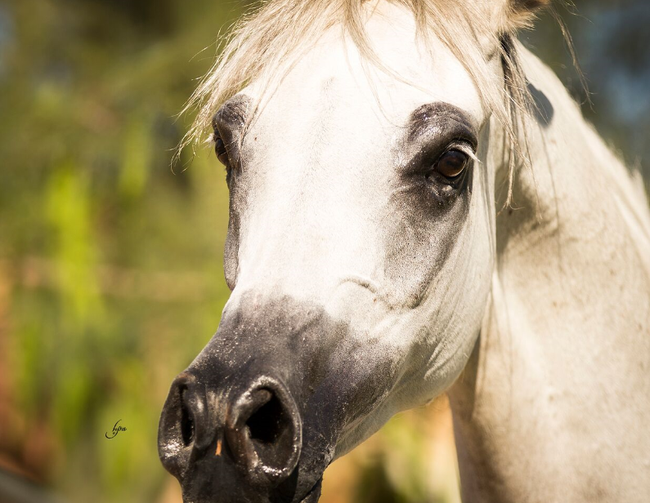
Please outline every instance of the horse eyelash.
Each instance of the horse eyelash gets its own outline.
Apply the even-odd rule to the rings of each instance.
[[[474,151],[474,149],[469,147],[466,143],[455,142],[450,145],[446,151],[453,150],[458,150],[464,153],[471,159],[476,163],[481,164],[481,162]]]

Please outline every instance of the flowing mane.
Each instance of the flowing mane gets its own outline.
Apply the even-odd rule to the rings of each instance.
[[[389,72],[371,46],[365,28],[365,22],[372,13],[378,2],[361,0],[270,0],[236,24],[216,61],[186,105],[184,112],[197,108],[198,114],[180,147],[202,143],[208,134],[212,117],[222,104],[252,81],[261,81],[270,92],[301,56],[306,53],[327,30],[338,29],[351,40],[364,58],[382,70]],[[408,8],[415,18],[418,39],[428,47],[430,33],[435,33],[467,70],[475,82],[485,107],[493,113],[503,125],[513,150],[527,164],[526,156],[520,147],[517,130],[521,114],[530,112],[531,102],[524,75],[518,62],[516,46],[513,42],[513,34],[516,28],[529,25],[530,18],[522,18],[508,24],[496,20],[499,28],[495,30],[495,19],[485,15],[486,6],[481,2],[456,2],[448,0],[388,0]],[[487,59],[498,57],[503,63],[505,82],[496,81],[488,72],[483,47],[497,48]],[[511,156],[510,170],[512,175],[515,156]]]

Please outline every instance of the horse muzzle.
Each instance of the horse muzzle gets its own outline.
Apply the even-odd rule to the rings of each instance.
[[[216,459],[223,457],[229,457],[237,469],[255,486],[262,488],[276,485],[286,479],[296,466],[302,447],[302,425],[300,415],[294,400],[284,386],[278,381],[268,377],[259,377],[246,389],[233,396],[221,396],[201,384],[197,375],[189,371],[178,376],[172,385],[160,424],[160,454],[165,467],[176,476],[182,477],[188,456],[201,457],[212,456]]]
[[[164,467],[180,481],[185,503],[312,503],[318,501],[323,471],[333,459],[337,441],[348,425],[355,422],[374,408],[378,401],[377,390],[385,389],[382,381],[390,376],[386,365],[379,365],[371,358],[365,364],[359,343],[350,343],[350,329],[346,324],[332,321],[321,309],[300,305],[285,298],[278,302],[242,301],[237,308],[225,313],[217,333],[187,370],[174,379],[162,413],[159,429],[159,454]]]

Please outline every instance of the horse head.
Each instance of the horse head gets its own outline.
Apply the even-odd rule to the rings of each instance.
[[[475,345],[490,288],[495,250],[495,165],[489,151],[492,112],[472,70],[433,32],[419,37],[417,16],[404,5],[380,3],[359,8],[365,19],[365,41],[381,64],[370,64],[361,45],[332,25],[288,69],[269,92],[269,80],[254,80],[221,106],[212,120],[217,158],[226,166],[230,198],[230,217],[225,253],[225,277],[232,292],[216,334],[188,368],[174,380],[160,420],[159,451],[164,467],[180,480],[185,502],[317,502],[324,468],[378,430],[396,412],[428,402],[448,388],[463,369]],[[494,87],[504,85],[499,47],[489,42],[522,21],[538,5],[522,0],[485,3],[495,28],[491,37],[474,36],[472,47]],[[459,32],[471,32],[471,26],[451,26]],[[431,7],[445,2],[424,2]]]

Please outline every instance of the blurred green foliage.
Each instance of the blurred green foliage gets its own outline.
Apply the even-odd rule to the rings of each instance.
[[[186,151],[174,173],[169,161],[191,118],[175,118],[200,77],[212,63],[217,48],[212,42],[245,10],[243,2],[210,0],[16,0],[0,4],[0,156],[3,165],[0,186],[0,286],[10,293],[0,301],[0,456],[27,470],[74,502],[157,501],[167,478],[156,457],[157,419],[170,382],[198,353],[216,329],[228,292],[222,276],[221,256],[227,220],[227,195],[222,168],[205,151],[194,158]],[[357,486],[357,501],[430,502],[421,435],[413,424],[398,418],[383,431],[383,439],[394,447],[365,468]],[[616,114],[616,103],[597,95],[593,102],[608,113],[601,117],[586,109],[588,116],[613,138],[631,162],[644,153],[650,115]],[[568,57],[551,19],[543,20],[538,34],[524,36],[555,68],[564,71]],[[648,56],[633,37],[617,38],[618,54],[635,49],[635,61],[618,63],[630,86],[648,85],[647,71],[634,66]],[[569,16],[579,53],[586,53],[594,74],[604,76],[611,67],[589,53],[589,25]],[[128,430],[109,442],[103,436],[119,419]],[[597,19],[609,3],[593,1],[588,8]],[[605,77],[595,83],[598,90],[612,90]],[[569,87],[576,89],[574,77],[568,78]]]
[[[70,501],[154,501],[165,476],[157,458],[156,441],[158,415],[172,377],[192,360],[216,328],[228,293],[219,260],[227,219],[227,194],[221,167],[204,153],[191,160],[187,152],[173,173],[169,161],[188,123],[175,117],[214,57],[217,32],[240,15],[243,7],[237,3],[194,1],[191,8],[179,1],[73,1],[23,0],[0,5],[0,151],[3,161],[0,195],[0,282],[10,286],[8,325],[0,335],[6,349],[3,363],[13,391],[2,398],[20,414],[1,418],[0,447],[12,460],[67,495]],[[128,430],[109,442],[103,437],[119,418]],[[43,429],[50,442],[34,446],[33,431]]]

